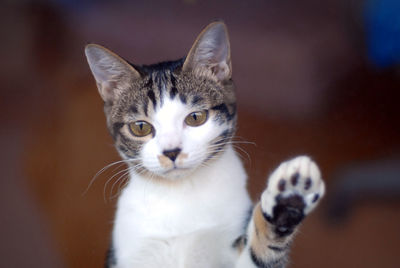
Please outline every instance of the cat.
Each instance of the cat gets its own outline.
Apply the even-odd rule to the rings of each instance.
[[[104,108],[108,128],[114,140],[116,149],[129,168],[129,180],[119,197],[112,236],[112,241],[105,267],[121,268],[136,267],[145,268],[156,267],[177,268],[181,267],[198,268],[248,268],[252,267],[267,268],[285,267],[288,261],[288,254],[293,236],[304,217],[314,209],[324,194],[325,187],[317,165],[307,156],[299,156],[283,163],[269,176],[268,185],[262,194],[259,202],[253,205],[246,189],[247,178],[243,165],[232,147],[232,138],[235,133],[237,117],[228,33],[225,23],[218,21],[210,24],[199,35],[186,57],[182,59],[145,66],[140,66],[132,64],[100,45],[90,44],[85,47],[86,57],[104,103]]]

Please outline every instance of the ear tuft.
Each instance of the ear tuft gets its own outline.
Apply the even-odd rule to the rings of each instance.
[[[105,102],[113,101],[121,88],[129,86],[129,84],[132,80],[140,77],[139,73],[130,65],[124,60],[114,53],[107,49],[99,45],[94,44],[90,44],[85,47],[85,52],[89,66],[96,81],[99,92]]]
[[[184,71],[192,70],[196,72],[202,72],[211,73],[219,81],[230,79],[232,71],[230,55],[230,46],[228,34],[225,24],[222,22],[215,22],[208,25],[199,35],[191,49],[184,63],[183,68]]]

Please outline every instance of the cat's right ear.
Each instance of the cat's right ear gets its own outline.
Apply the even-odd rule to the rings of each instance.
[[[127,88],[133,80],[137,79],[141,76],[133,67],[120,57],[106,48],[96,44],[88,44],[85,48],[85,52],[89,66],[96,81],[99,92],[105,102],[113,102],[123,88]]]

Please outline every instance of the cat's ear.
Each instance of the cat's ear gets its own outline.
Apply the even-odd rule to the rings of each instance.
[[[128,87],[131,82],[135,79],[139,79],[140,75],[134,68],[119,56],[107,49],[99,45],[94,44],[90,44],[85,47],[86,57],[93,75],[96,81],[99,92],[105,102],[113,102],[121,89]]]
[[[187,71],[191,70],[202,73],[210,73],[220,81],[223,81],[231,78],[232,70],[231,64],[230,47],[229,39],[227,29],[223,22],[215,22],[208,25],[200,34],[193,45],[183,65],[183,71]]]

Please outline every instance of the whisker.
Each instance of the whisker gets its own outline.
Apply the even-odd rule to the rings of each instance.
[[[118,193],[113,195],[112,193],[113,193],[115,185],[122,180],[127,179],[125,178],[129,178],[129,176],[126,176],[129,174],[130,170],[130,168],[126,169],[124,173],[115,180],[111,187],[110,194],[110,198],[108,199],[112,200],[113,198],[114,197],[118,195]]]
[[[103,188],[103,196],[105,203],[107,203],[106,194],[106,190],[108,185],[112,179],[122,173],[127,172],[125,171],[129,170],[129,166],[128,168],[121,170],[120,171],[116,173],[107,180]]]
[[[208,146],[208,153],[211,155],[219,152],[219,150],[214,150],[217,148],[221,148],[221,152],[223,150],[226,145],[230,145],[234,148],[235,148],[240,158],[244,159],[244,157],[242,153],[247,157],[247,160],[251,162],[251,158],[249,154],[246,150],[239,146],[239,145],[244,144],[248,144],[256,146],[256,143],[243,140],[234,140],[238,138],[242,139],[241,137],[237,136],[227,136],[229,137],[224,137],[217,140],[214,140],[212,145]]]
[[[129,166],[125,169],[121,170],[113,175],[113,176],[108,179],[105,184],[103,188],[103,195],[105,202],[106,200],[106,189],[111,180],[120,174],[123,173],[125,173],[122,176],[129,173],[130,171],[135,169],[137,167],[141,165],[140,163],[133,166]],[[112,188],[111,191],[112,193]],[[118,179],[117,180],[118,182]]]
[[[129,168],[127,171],[120,176],[118,178],[112,185],[110,192],[110,195],[109,200],[111,200],[118,196],[120,192],[121,191],[117,191],[117,193],[113,195],[113,191],[116,184],[119,184],[119,187],[121,182],[127,179],[129,179],[129,176],[128,176],[130,172]],[[117,190],[120,190],[120,186],[119,189]]]
[[[254,144],[256,147],[256,143],[254,142],[249,141],[245,140],[245,138],[241,136],[235,135],[233,135],[232,138],[232,140],[241,142]],[[240,140],[240,141],[238,140],[239,138]]]
[[[98,177],[100,175],[104,172],[109,168],[113,166],[118,164],[128,163],[131,161],[129,160],[118,160],[120,161],[113,162],[107,165],[98,171],[93,177],[89,183],[87,187],[83,193],[81,194],[82,196],[86,195],[88,191],[93,184],[94,182]],[[119,166],[117,168],[121,166],[119,165]]]
[[[118,191],[117,196],[119,196],[123,188],[125,188],[129,181],[129,173],[128,176],[127,176],[123,179],[121,181],[118,186]]]
[[[234,148],[239,150],[239,151],[243,153],[247,156],[248,162],[249,160],[251,164],[251,159],[249,153],[244,149],[236,145],[233,145]],[[239,155],[241,155],[240,152]]]

